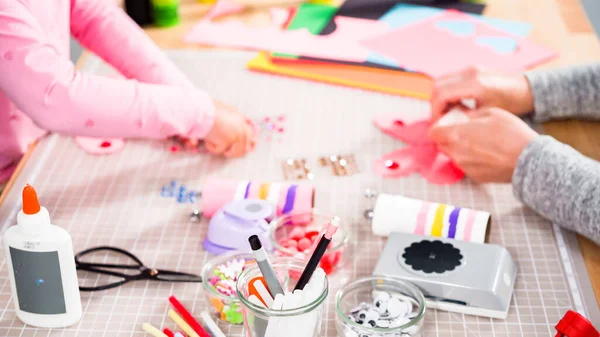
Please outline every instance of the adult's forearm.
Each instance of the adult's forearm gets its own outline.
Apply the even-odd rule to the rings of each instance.
[[[600,244],[600,163],[584,156],[571,147],[560,142],[549,136],[539,136],[527,146],[519,158],[512,180],[515,196],[528,206],[541,215],[558,225],[581,234]]]

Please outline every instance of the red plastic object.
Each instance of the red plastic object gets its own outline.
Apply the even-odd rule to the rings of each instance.
[[[595,329],[591,322],[581,315],[575,311],[569,310],[565,314],[555,327],[557,331],[556,337],[599,337],[600,333]]]

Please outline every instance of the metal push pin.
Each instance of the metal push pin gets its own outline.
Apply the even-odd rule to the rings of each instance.
[[[374,208],[374,202],[377,196],[377,192],[371,189],[366,189],[364,193],[364,197],[370,200],[370,204],[369,208],[364,211],[363,215],[365,219],[369,220],[369,221],[373,219],[374,215],[374,211],[373,206]]]
[[[200,210],[196,208],[197,209],[193,209],[192,213],[190,215],[190,221],[192,222],[196,222],[200,220],[202,216],[202,215]]]

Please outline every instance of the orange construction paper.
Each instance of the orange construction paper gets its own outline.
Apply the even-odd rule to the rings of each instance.
[[[279,64],[273,63],[268,53],[261,53],[247,64],[247,68],[254,71],[272,73],[288,76],[302,78],[315,81],[352,87],[396,95],[412,97],[425,100],[430,98],[433,87],[433,81],[428,77],[421,74],[359,66],[327,63],[295,63]]]

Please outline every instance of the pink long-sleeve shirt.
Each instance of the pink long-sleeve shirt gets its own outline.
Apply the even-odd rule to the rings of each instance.
[[[164,138],[175,135],[203,138],[212,127],[214,120],[214,104],[208,95],[194,86],[177,67],[173,65],[139,27],[111,0],[0,0],[0,182],[8,179],[29,144],[51,131],[74,136],[141,138]],[[122,73],[128,80],[96,76],[76,71],[69,55],[70,32],[86,48],[94,52]]]

